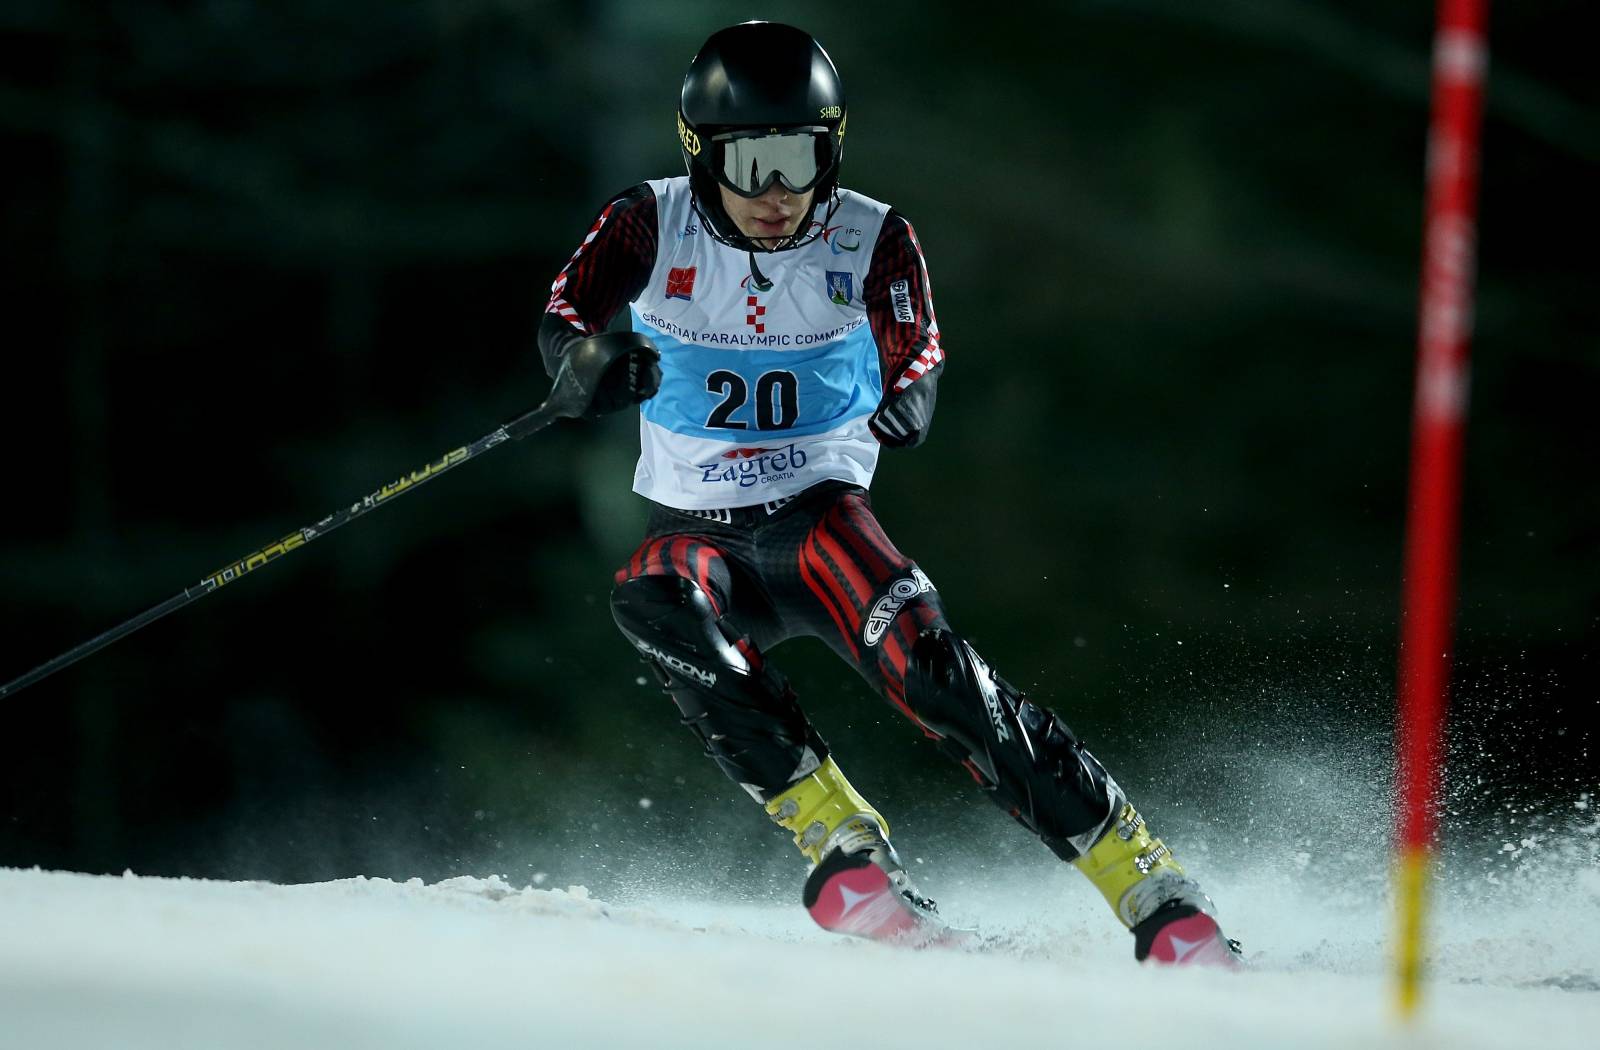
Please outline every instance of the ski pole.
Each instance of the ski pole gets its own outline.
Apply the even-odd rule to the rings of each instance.
[[[537,408],[505,424],[471,444],[456,449],[343,508],[237,560],[162,603],[80,645],[0,687],[0,698],[5,698],[69,666],[145,626],[212,593],[370,511],[386,505],[424,483],[508,441],[532,435],[559,419],[580,416],[589,408],[608,368],[631,353],[645,351],[653,361],[657,352],[647,338],[633,332],[604,333],[574,343],[562,363],[548,398]]]

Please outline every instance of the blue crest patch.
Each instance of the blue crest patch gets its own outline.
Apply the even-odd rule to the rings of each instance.
[[[841,306],[849,305],[853,298],[853,272],[825,271],[826,287],[830,301]]]

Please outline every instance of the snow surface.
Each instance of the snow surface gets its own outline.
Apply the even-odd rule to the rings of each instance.
[[[1540,848],[1515,844],[1474,890],[1445,884],[1435,910],[1433,975],[1421,1020],[1407,1029],[1393,1018],[1385,949],[1391,909],[1380,893],[1348,883],[1273,874],[1216,888],[1229,930],[1258,948],[1246,973],[1154,971],[1135,966],[1128,937],[1064,865],[965,882],[985,886],[986,907],[949,899],[945,911],[979,925],[981,948],[913,951],[831,937],[812,928],[800,907],[650,896],[623,907],[594,899],[583,889],[519,888],[499,876],[454,878],[432,885],[363,878],[296,886],[0,869],[0,1047],[48,1048],[603,1047],[1141,1047],[1588,1047],[1600,1045],[1600,970],[1589,947],[1600,941],[1600,869],[1595,865],[1593,825],[1583,825],[1542,867],[1525,864]],[[1287,855],[1286,871],[1316,874],[1316,860],[1309,852]],[[1061,906],[1033,911],[1041,896]]]

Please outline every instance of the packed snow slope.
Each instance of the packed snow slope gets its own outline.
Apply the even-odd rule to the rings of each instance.
[[[37,1048],[688,1047],[1231,1047],[1541,1047],[1600,1046],[1600,980],[1592,946],[1600,941],[1600,879],[1591,852],[1570,850],[1542,875],[1496,877],[1488,896],[1441,891],[1435,912],[1431,981],[1422,1018],[1408,1030],[1393,1018],[1386,960],[1388,902],[1363,890],[1267,874],[1257,884],[1234,883],[1226,891],[1228,927],[1256,948],[1244,973],[1152,971],[1134,965],[1128,937],[1063,865],[1027,870],[1016,884],[977,877],[989,904],[946,907],[980,928],[977,949],[915,951],[829,937],[812,928],[800,907],[651,897],[621,907],[594,899],[583,889],[518,888],[499,877],[459,877],[432,885],[361,879],[292,886],[0,869],[0,1046]]]

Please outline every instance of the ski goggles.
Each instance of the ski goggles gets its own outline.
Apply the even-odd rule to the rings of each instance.
[[[712,169],[721,183],[738,195],[748,198],[757,198],[779,183],[792,193],[801,194],[813,189],[824,175],[831,154],[828,128],[819,126],[791,129],[780,132],[743,131],[714,135],[711,140],[714,151]]]

